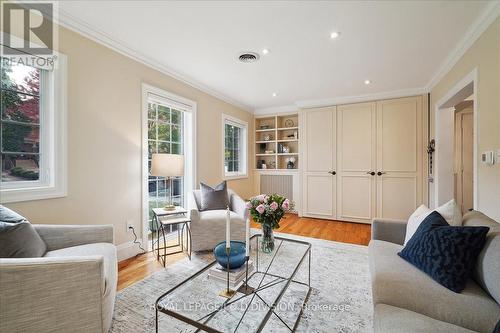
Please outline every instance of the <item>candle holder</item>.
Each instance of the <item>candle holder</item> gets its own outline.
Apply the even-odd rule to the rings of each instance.
[[[248,266],[249,258],[251,258],[247,255],[245,259],[246,259],[246,275],[244,283],[239,287],[237,291],[243,294],[248,295],[254,293],[255,289],[252,287],[248,285]]]
[[[227,288],[219,293],[219,297],[220,296],[227,298],[232,298],[236,293],[236,291],[230,289],[229,279],[230,267],[230,261],[229,263],[230,257],[230,242],[227,247],[226,245],[227,263]]]

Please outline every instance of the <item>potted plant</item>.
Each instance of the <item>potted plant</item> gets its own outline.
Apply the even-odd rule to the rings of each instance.
[[[273,229],[279,228],[279,221],[283,218],[284,214],[292,209],[293,205],[288,199],[282,196],[275,194],[268,195],[264,194],[261,194],[250,199],[247,206],[254,221],[261,224],[263,237],[261,247],[263,252],[268,253],[272,252],[274,249],[274,244]]]

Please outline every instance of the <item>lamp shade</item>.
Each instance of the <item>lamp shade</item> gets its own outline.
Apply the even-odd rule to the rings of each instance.
[[[183,176],[184,174],[184,156],[175,154],[152,154],[151,171],[151,175],[154,176],[170,177]]]

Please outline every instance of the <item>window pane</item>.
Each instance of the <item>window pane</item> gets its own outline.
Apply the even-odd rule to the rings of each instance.
[[[172,125],[171,129],[172,131],[171,141],[174,142],[179,143],[181,139],[181,130],[179,126]]]
[[[21,181],[33,181],[39,179],[39,155],[22,155],[6,154],[2,154],[2,167],[1,178],[2,182]]]
[[[159,123],[157,124],[158,128],[158,135],[157,139],[159,140],[166,141],[170,141],[170,126],[172,125],[167,124]]]
[[[158,198],[162,199],[166,198],[167,194],[167,188],[166,183],[168,182],[164,179],[159,179],[157,184],[158,188]]]
[[[183,152],[182,153],[182,148],[181,144],[173,143],[171,145],[172,150],[171,153],[174,154],[182,154]]]
[[[172,180],[173,184],[173,191],[172,195],[175,196],[181,196],[183,192],[182,179],[183,178],[175,178]]]
[[[170,122],[170,109],[167,107],[160,105],[157,106],[158,112],[158,121],[163,122]]]
[[[2,122],[1,130],[2,134],[2,147],[1,145],[2,152],[16,152],[39,153],[39,128],[36,126],[22,125],[14,123],[6,122]]]
[[[170,143],[166,142],[158,142],[158,153],[170,153]]]
[[[156,139],[156,122],[152,121],[148,121],[148,139],[152,140]]]
[[[150,181],[148,182],[149,198],[155,200],[157,196],[157,182],[155,181]]]
[[[149,140],[148,143],[148,159],[151,159],[153,153],[157,153],[156,142],[151,140]]]
[[[30,94],[38,96],[40,88],[40,70],[36,68],[28,66],[20,65],[16,65],[12,66],[7,63],[9,62],[2,62],[2,74],[1,72],[2,80],[2,88],[7,89],[13,90]]]
[[[171,123],[174,124],[181,125],[182,123],[182,112],[177,110],[172,110],[171,113]]]
[[[156,109],[157,105],[152,103],[148,103],[148,119],[152,120],[156,120]]]
[[[2,90],[2,111],[2,120],[8,120],[26,123],[30,123],[39,124],[39,98],[24,94],[20,93],[16,93],[6,90]]]

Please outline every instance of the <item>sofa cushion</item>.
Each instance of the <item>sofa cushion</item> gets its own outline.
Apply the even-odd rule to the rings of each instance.
[[[29,258],[42,257],[45,253],[47,248],[45,243],[38,234],[32,225],[26,221],[16,223],[0,222],[0,258]]]
[[[429,317],[412,311],[384,304],[379,304],[375,306],[374,315],[374,333],[422,333],[474,333],[474,331],[441,321]]]
[[[105,294],[110,288],[114,289],[116,288],[117,270],[117,263],[116,248],[113,244],[107,243],[95,243],[91,244],[88,244],[59,249],[58,250],[48,251],[45,255],[45,257],[78,257],[85,256],[102,255],[104,259],[103,261],[105,284]]]
[[[481,213],[476,211],[472,211],[464,214],[463,224],[469,226],[486,226],[490,228],[484,247],[478,257],[474,273],[474,279],[484,289],[500,304],[500,224]]]
[[[489,227],[461,227],[450,226],[442,216],[437,212],[432,212],[426,217],[413,236],[398,255],[432,277],[435,280],[447,288],[456,292],[461,292],[465,286],[474,269],[477,257],[484,246]]]
[[[214,187],[212,187],[203,183],[200,183],[201,193],[200,211],[211,210],[215,210],[226,209],[229,205],[229,198],[227,189],[227,185],[226,181],[224,181]]]
[[[470,279],[462,293],[458,294],[442,286],[427,275],[401,258],[396,254],[402,249],[402,245],[376,240],[372,240],[369,245],[369,256],[373,298],[374,304],[386,304],[399,307],[425,315],[429,317],[480,332],[491,332],[500,317],[500,307],[480,286]]]

